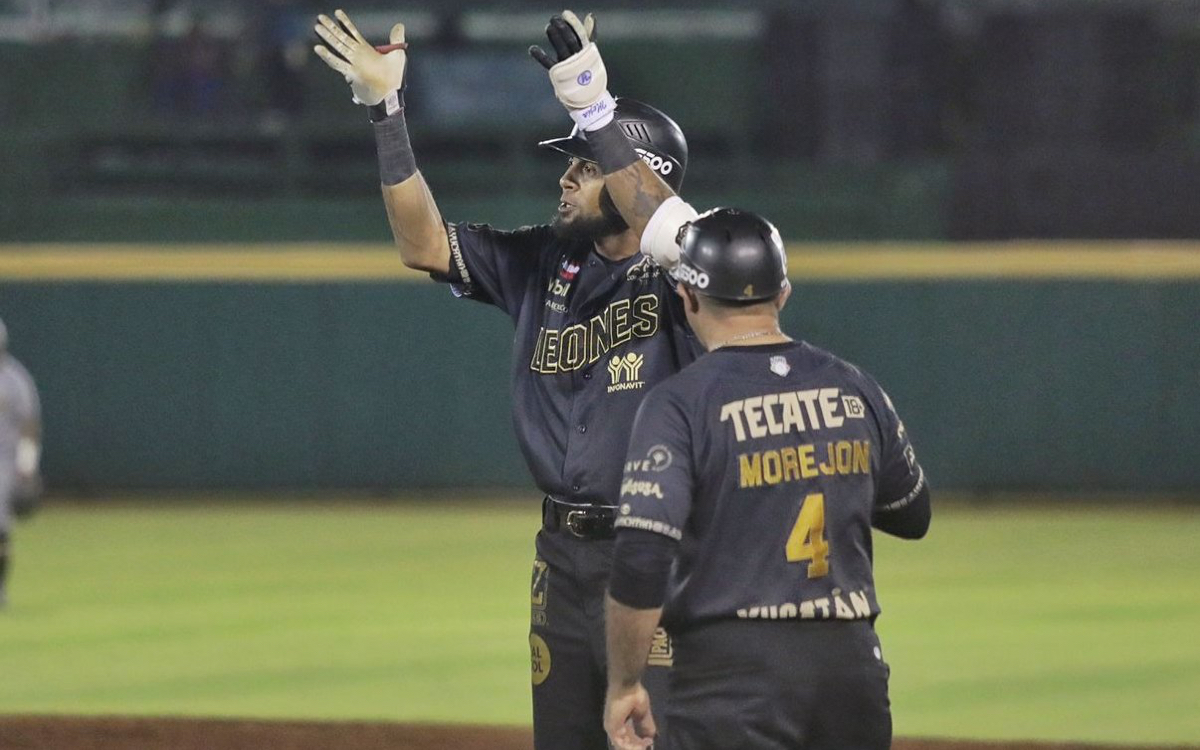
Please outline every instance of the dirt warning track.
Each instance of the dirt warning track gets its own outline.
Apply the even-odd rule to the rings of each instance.
[[[11,750],[195,750],[351,750],[531,750],[533,736],[528,728],[460,725],[348,722],[304,722],[222,719],[29,716],[0,716],[0,748]],[[948,739],[900,738],[893,743],[894,750],[1114,750],[1136,746],[1019,742],[988,742]],[[1137,746],[1135,750],[1190,750],[1182,746]]]

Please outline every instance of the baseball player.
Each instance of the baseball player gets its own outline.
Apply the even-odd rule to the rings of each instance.
[[[342,10],[318,17],[316,54],[350,83],[355,101],[367,107],[375,131],[384,202],[402,262],[448,284],[455,295],[492,305],[507,314],[514,324],[513,363],[514,422],[520,447],[538,488],[543,492],[543,527],[537,537],[531,589],[531,655],[535,747],[544,750],[606,750],[603,720],[605,674],[603,622],[604,595],[613,553],[614,523],[628,433],[641,398],[648,389],[694,360],[701,350],[688,325],[673,282],[651,258],[638,252],[649,212],[631,211],[630,201],[642,192],[671,197],[682,181],[689,157],[683,132],[668,116],[643,102],[612,98],[594,40],[594,22],[567,12],[552,19],[547,31],[553,52],[534,52],[577,125],[571,135],[538,144],[569,156],[551,223],[504,232],[487,225],[443,221],[428,185],[417,168],[405,122],[406,49],[403,24],[395,24],[383,53],[369,44]],[[659,698],[670,662],[669,653],[648,668],[643,682]],[[612,192],[605,186],[610,177],[620,182]],[[636,218],[633,227],[621,216],[626,211]]]
[[[688,319],[708,350],[695,364],[651,390],[640,407],[630,442],[621,491],[615,559],[606,607],[608,679],[605,725],[615,748],[646,747],[657,729],[675,749],[714,748],[884,750],[890,746],[891,722],[887,688],[889,672],[872,625],[880,611],[872,575],[872,527],[905,538],[922,538],[930,524],[930,488],[890,399],[869,375],[830,353],[786,335],[777,317],[789,294],[784,249],[774,226],[753,213],[717,208],[684,226],[676,275]],[[670,707],[655,706],[639,681],[661,623],[672,633],[674,652]]]
[[[30,509],[40,488],[39,466],[41,425],[38,395],[33,379],[17,359],[7,352],[8,336],[4,323],[0,320],[0,607],[7,602],[6,585],[11,556],[9,549],[10,530],[16,505],[23,504],[26,510]]]

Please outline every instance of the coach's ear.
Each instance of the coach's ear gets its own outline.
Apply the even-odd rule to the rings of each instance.
[[[786,304],[791,295],[792,287],[789,280],[785,279],[784,282],[783,288],[775,299],[775,305],[777,312],[781,312]]]
[[[693,314],[699,313],[699,299],[697,294],[681,282],[676,282],[676,292],[683,300],[687,311]]]

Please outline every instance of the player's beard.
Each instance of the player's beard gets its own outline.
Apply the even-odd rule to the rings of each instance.
[[[550,223],[555,235],[561,239],[593,242],[603,238],[619,234],[630,228],[617,209],[606,188],[601,191],[599,202],[600,214],[596,216],[584,217],[577,215],[573,220],[563,221],[561,214],[556,214]]]

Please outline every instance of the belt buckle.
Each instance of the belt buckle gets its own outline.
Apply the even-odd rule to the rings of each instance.
[[[570,510],[566,515],[565,523],[568,530],[574,535],[579,538],[588,538],[587,534],[576,527],[576,523],[585,518],[585,511],[579,510]]]

